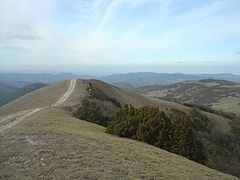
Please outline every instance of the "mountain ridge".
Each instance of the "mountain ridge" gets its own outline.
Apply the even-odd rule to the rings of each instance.
[[[95,78],[104,81],[108,83],[127,83],[133,86],[138,87],[148,85],[164,85],[171,84],[188,80],[192,80],[209,79],[211,78],[216,79],[228,80],[236,82],[240,82],[240,75],[234,74],[223,73],[217,74],[194,74],[172,73],[160,73],[140,72],[135,73],[129,73],[115,74],[104,76],[97,76],[81,75],[69,73],[55,74],[48,74],[44,73],[36,74],[27,74],[18,73],[0,74],[0,81],[16,87],[22,87],[28,84],[35,83],[39,83],[50,84],[69,79],[78,79],[76,78],[85,79],[90,79]],[[17,79],[14,77],[18,77]]]
[[[104,77],[100,77],[99,79],[105,81],[109,83],[129,83],[136,87],[138,87],[148,85],[165,85],[172,84],[184,81],[191,80],[213,79],[228,80],[240,83],[240,75],[230,74],[224,74],[226,73],[220,74],[192,74],[172,73],[157,73],[142,72],[138,73],[134,73],[116,74]]]

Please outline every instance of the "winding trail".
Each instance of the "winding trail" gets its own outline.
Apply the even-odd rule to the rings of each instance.
[[[44,107],[40,107],[35,109],[29,110],[21,111],[12,115],[7,116],[0,120],[0,133],[1,133],[5,130],[10,128],[14,126],[27,117],[32,115],[37,112],[41,110]],[[68,90],[66,92],[53,106],[59,106],[63,104],[69,97],[73,92],[75,88],[76,84],[76,79],[74,79],[70,81],[70,85]],[[10,122],[6,123],[4,123],[8,121]],[[2,124],[4,125],[1,125]]]
[[[76,79],[74,79],[70,81],[70,85],[69,88],[65,94],[52,106],[59,106],[65,102],[67,100],[74,90],[76,85]]]

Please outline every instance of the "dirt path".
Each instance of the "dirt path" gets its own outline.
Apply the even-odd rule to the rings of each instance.
[[[1,133],[5,130],[10,128],[17,124],[24,119],[29,116],[41,110],[43,108],[41,107],[42,108],[37,108],[32,110],[28,110],[22,111],[12,115],[10,115],[1,119],[0,122],[0,133]],[[76,79],[70,81],[70,85],[68,90],[66,92],[53,106],[59,106],[67,100],[74,90],[76,85]]]
[[[72,79],[74,80],[71,80],[69,88],[65,94],[52,106],[59,106],[67,100],[70,95],[71,95],[75,88],[76,84],[76,79]]]
[[[10,118],[14,118],[14,121],[10,121],[10,122],[4,125],[0,126],[0,133],[7,129],[11,128],[12,127],[27,117],[41,110],[43,108],[37,108],[33,110],[32,109],[29,113],[29,111],[23,115],[21,116],[17,116],[20,114],[18,114],[14,116],[10,116],[9,118],[5,118],[5,120],[8,120]]]
[[[30,110],[25,110],[23,111],[17,112],[17,113],[6,116],[1,117],[0,122],[0,126],[4,125],[5,123],[6,125],[6,122],[12,121],[14,118],[22,116],[32,111]]]

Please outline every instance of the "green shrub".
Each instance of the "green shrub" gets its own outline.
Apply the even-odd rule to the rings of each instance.
[[[101,111],[99,106],[94,102],[92,102],[86,99],[85,98],[82,102],[81,107],[80,105],[74,113],[74,115],[78,118],[84,120],[101,125],[106,126],[107,126],[108,123],[110,119],[109,118],[109,117],[104,116]]]
[[[223,117],[230,119],[232,119],[236,118],[236,114],[228,112],[225,112],[211,108],[212,107],[197,104],[187,103],[181,103],[184,105],[190,107],[194,109],[198,109],[203,111],[211,113],[222,116]]]
[[[236,117],[236,118],[232,120],[230,124],[231,128],[231,132],[235,135],[239,137],[240,137],[240,117]]]
[[[116,107],[121,107],[121,104],[114,98],[110,97],[105,94],[98,88],[94,86],[90,83],[89,84],[87,88],[88,93],[89,92],[91,96],[99,100],[104,101],[109,101],[113,103]]]
[[[204,163],[206,159],[205,151],[201,143],[195,135],[187,122],[182,120],[168,118],[165,113],[160,111],[158,108],[150,107],[143,107],[138,109],[131,106],[125,105],[112,119],[107,128],[107,132],[122,137],[126,137],[139,140],[155,146],[184,156],[200,163]]]
[[[209,121],[207,117],[205,117],[199,109],[195,108],[193,108],[190,113],[191,123],[192,123],[191,126],[192,127],[196,130],[199,131],[208,131],[208,133],[213,126],[213,124]]]
[[[205,164],[207,167],[214,169],[216,168],[216,166],[214,162],[210,160],[207,160]]]

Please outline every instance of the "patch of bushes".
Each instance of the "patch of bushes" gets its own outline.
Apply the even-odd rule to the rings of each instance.
[[[190,113],[191,123],[192,123],[191,125],[195,130],[200,131],[207,131],[209,132],[213,126],[213,125],[208,119],[208,118],[203,115],[199,109],[195,108],[193,108]]]
[[[214,132],[211,136],[211,144],[208,145],[208,151],[212,151],[210,153],[213,161],[216,165],[216,169],[226,172],[234,175],[240,177],[239,166],[240,168],[240,136],[236,134],[231,133],[225,134],[219,134],[218,132]]]
[[[93,97],[99,100],[105,101],[109,101],[113,103],[116,107],[121,107],[121,105],[115,98],[107,96],[106,94],[102,92],[99,88],[95,87],[90,83],[89,82],[87,89],[87,90],[90,94]]]
[[[205,166],[210,167],[208,168],[216,169],[216,165],[213,161],[209,160],[208,159],[205,163]]]
[[[183,105],[193,108],[201,110],[207,112],[212,113],[218,115],[219,115],[228,119],[233,119],[237,116],[233,113],[220,111],[207,106],[197,104],[187,103],[182,103]]]
[[[167,117],[165,113],[161,111],[157,108],[151,107],[143,107],[138,109],[131,106],[125,105],[112,119],[110,123],[107,128],[107,132],[122,137],[126,137],[139,140],[155,146],[169,151],[175,153],[182,155],[190,159],[200,163],[204,163],[207,159],[205,153],[202,143],[199,141],[193,132],[187,121],[175,119],[171,119]]]
[[[234,118],[231,122],[230,127],[231,125],[231,132],[235,135],[240,138],[240,117],[238,117]]]
[[[85,98],[82,102],[81,106],[78,107],[74,113],[75,116],[80,119],[85,120],[89,122],[95,123],[103,126],[107,126],[108,123],[110,119],[109,117],[103,115],[101,110],[99,106],[98,106],[96,102],[92,102],[86,99]]]

